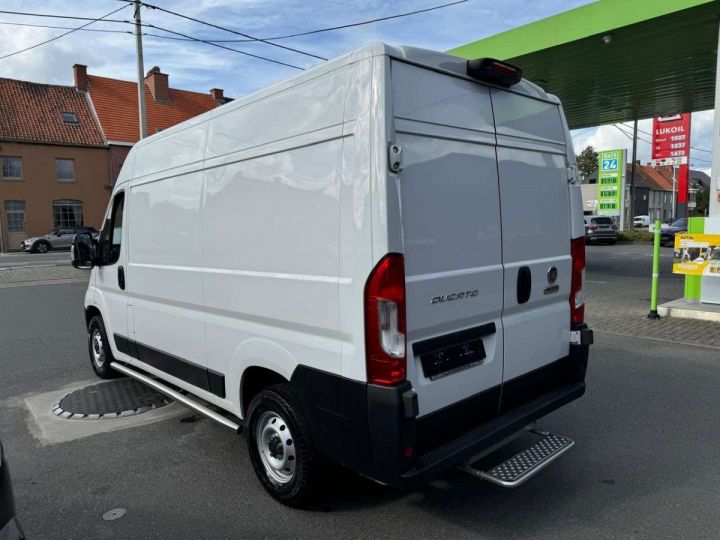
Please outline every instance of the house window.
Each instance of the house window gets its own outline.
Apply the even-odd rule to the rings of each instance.
[[[56,159],[56,177],[58,182],[75,182],[75,176],[74,159]]]
[[[11,233],[20,233],[25,232],[25,201],[13,200],[7,200],[4,204],[7,222],[8,232]]]
[[[61,116],[64,123],[71,124],[78,124],[78,119],[76,114],[71,112],[61,112]]]
[[[62,226],[72,227],[83,226],[83,205],[82,201],[74,200],[57,200],[52,202],[53,208],[53,221],[55,227]]]
[[[2,167],[1,178],[7,180],[18,180],[22,179],[22,159],[19,157],[0,157]]]

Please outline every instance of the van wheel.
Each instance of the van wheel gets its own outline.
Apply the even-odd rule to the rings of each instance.
[[[37,241],[33,247],[33,252],[38,253],[46,253],[49,251],[49,247],[50,247],[48,243],[44,241]]]
[[[268,388],[255,395],[248,408],[246,438],[249,453],[254,470],[266,491],[277,500],[289,506],[302,506],[310,501],[319,476],[318,465],[319,460],[314,447],[308,425],[303,415],[299,402],[287,384],[280,384]]]
[[[121,374],[110,367],[110,363],[114,361],[101,316],[93,316],[88,325],[88,346],[91,364],[96,375],[103,379],[110,379],[119,377]]]

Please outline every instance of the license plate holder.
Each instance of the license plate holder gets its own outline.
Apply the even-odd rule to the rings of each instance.
[[[432,380],[449,375],[458,371],[480,364],[486,358],[486,354],[482,338],[470,341],[464,342],[426,353],[420,356],[421,363],[423,368],[424,375]]]

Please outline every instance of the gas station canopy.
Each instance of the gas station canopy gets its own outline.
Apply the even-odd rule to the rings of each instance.
[[[599,0],[587,5],[453,49],[449,52],[465,58],[491,57],[505,60],[522,68],[525,77],[560,97],[571,129],[575,129],[655,116],[712,109],[714,105],[716,61],[720,15],[720,0]]]

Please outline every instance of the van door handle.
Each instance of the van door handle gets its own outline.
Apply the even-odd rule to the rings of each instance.
[[[121,290],[125,290],[125,279],[124,268],[123,266],[119,266],[117,271],[118,273],[118,283],[119,287]]]
[[[532,286],[531,269],[527,266],[523,266],[518,269],[517,288],[517,301],[519,305],[525,303],[529,300],[531,293],[531,284]]]

